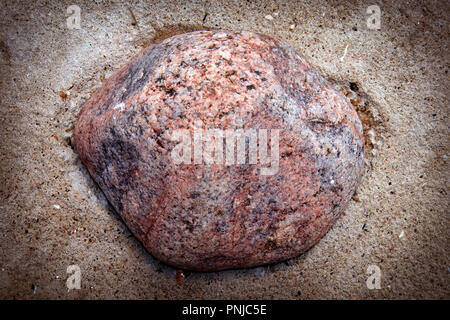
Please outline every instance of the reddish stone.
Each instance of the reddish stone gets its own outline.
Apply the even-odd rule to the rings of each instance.
[[[352,105],[285,42],[277,38],[253,33],[218,30],[193,32],[172,37],[148,47],[106,81],[83,106],[74,133],[74,144],[81,159],[112,205],[131,230],[153,256],[178,268],[198,270],[215,270],[253,266],[281,261],[296,256],[313,246],[331,227],[353,194],[363,171],[363,142],[362,125]],[[213,165],[175,164],[170,155],[176,143],[169,139],[169,133],[181,128],[193,130],[193,121],[201,119],[205,128],[233,129],[238,128],[280,129],[279,152],[279,169],[274,175],[260,175],[260,165]]]

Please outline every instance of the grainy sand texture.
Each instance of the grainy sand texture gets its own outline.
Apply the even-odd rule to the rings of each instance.
[[[450,298],[449,167],[449,17],[450,3],[445,1],[173,1],[1,1],[0,6],[0,299],[377,299]],[[285,40],[307,59],[322,75],[341,89],[354,104],[363,123],[366,142],[365,172],[359,187],[342,216],[320,242],[304,254],[288,261],[262,267],[214,272],[184,272],[184,278],[174,269],[154,259],[131,233],[109,204],[82,164],[71,143],[73,128],[82,105],[111,74],[150,43],[184,32],[218,28],[251,31],[277,36]],[[70,29],[66,21],[75,11],[66,11],[71,4],[80,7],[80,29]],[[67,281],[74,271],[68,266],[79,266],[81,288],[68,290]],[[380,29],[374,29],[374,14],[367,8],[376,4],[380,10]],[[374,269],[380,276],[379,290],[366,283]]]

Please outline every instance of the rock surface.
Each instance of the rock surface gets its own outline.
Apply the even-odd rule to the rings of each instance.
[[[253,266],[285,260],[306,251],[328,231],[351,197],[362,174],[364,141],[361,123],[352,105],[285,42],[279,39],[254,33],[218,30],[194,32],[173,37],[148,47],[106,81],[83,106],[74,133],[74,145],[81,159],[110,202],[131,230],[153,256],[175,267],[204,271]],[[192,131],[195,120],[201,120],[205,128],[232,129],[240,128],[279,129],[279,169],[274,175],[260,175],[260,165],[175,164],[171,156],[175,143],[169,139],[171,132],[180,128]]]

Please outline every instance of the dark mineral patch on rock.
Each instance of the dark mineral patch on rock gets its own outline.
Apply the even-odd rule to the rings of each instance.
[[[245,267],[277,262],[296,256],[313,246],[332,226],[353,194],[363,171],[364,140],[361,123],[352,105],[285,42],[277,38],[253,33],[219,30],[215,31],[199,31],[175,36],[149,46],[107,80],[84,105],[74,131],[74,145],[81,159],[110,202],[134,234],[154,257],[178,268],[197,270],[216,270]],[[244,165],[174,163],[172,156],[176,143],[170,137],[175,130],[184,129],[193,134],[194,121],[202,120],[204,129],[279,129],[279,168],[272,175],[261,175],[261,164],[249,164],[249,154]]]

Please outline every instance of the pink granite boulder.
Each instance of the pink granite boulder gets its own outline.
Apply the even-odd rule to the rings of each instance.
[[[255,266],[282,261],[303,253],[320,240],[337,219],[352,196],[363,172],[364,141],[361,123],[354,108],[345,97],[321,76],[287,43],[274,37],[248,32],[218,30],[194,32],[175,36],[149,46],[107,80],[84,105],[74,131],[74,145],[81,159],[112,205],[133,233],[153,256],[177,268],[206,271]],[[238,161],[239,148],[226,149],[233,141],[224,139],[229,132],[257,133],[257,143],[247,136],[244,163]],[[195,139],[195,132],[206,135],[215,128],[215,151],[209,154],[204,151],[208,141]],[[189,135],[187,140],[175,140],[177,132]],[[263,162],[264,148],[273,162]],[[197,150],[204,152],[195,160]],[[267,142],[263,137],[267,133]]]

